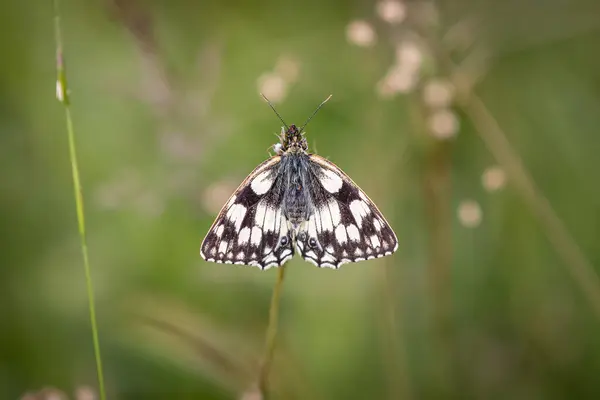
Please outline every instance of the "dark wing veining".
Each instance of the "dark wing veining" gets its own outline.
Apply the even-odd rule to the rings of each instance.
[[[314,154],[309,156],[311,184],[308,185],[315,210],[307,221],[300,228],[296,244],[298,252],[307,260],[320,267],[338,268],[344,263],[360,261],[389,255],[396,251],[398,244],[395,233],[376,206],[360,188],[339,168],[324,158]]]
[[[279,173],[280,156],[275,156],[262,163],[246,178],[229,199],[218,215],[202,243],[200,253],[205,260],[213,262],[256,266],[264,269],[282,265],[293,256],[292,238],[288,223],[281,209],[282,189],[282,184]]]

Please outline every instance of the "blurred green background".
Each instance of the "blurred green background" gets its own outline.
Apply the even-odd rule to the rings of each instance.
[[[290,1],[226,2],[114,0],[98,1],[65,0],[61,3],[64,46],[86,210],[86,224],[107,390],[110,399],[256,399],[253,388],[263,348],[270,298],[277,271],[207,263],[199,257],[199,245],[221,206],[243,178],[266,157],[281,124],[257,93],[261,90],[271,98],[287,123],[302,123],[329,93],[334,96],[306,128],[310,147],[339,165],[375,200],[398,234],[400,246],[395,256],[342,267],[339,271],[320,270],[296,257],[289,264],[283,290],[279,339],[271,378],[275,399],[529,399],[600,398],[600,372],[600,182],[600,3],[596,0],[495,1],[491,0],[399,1]],[[0,5],[0,286],[0,399],[92,399],[97,385],[81,251],[79,245],[63,107],[54,97],[56,75],[52,3],[9,0]]]

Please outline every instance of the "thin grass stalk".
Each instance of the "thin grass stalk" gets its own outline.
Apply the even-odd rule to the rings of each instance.
[[[453,71],[453,83],[457,90],[456,97],[457,104],[474,126],[480,138],[499,164],[506,172],[509,180],[521,194],[542,226],[546,236],[553,245],[556,252],[563,262],[568,272],[589,303],[598,318],[600,316],[600,276],[549,201],[540,189],[531,174],[510,142],[507,135],[485,103],[474,91],[474,85],[483,77],[485,68],[479,68],[466,74],[462,69],[467,69],[464,65],[458,66],[451,59],[447,52],[440,52],[439,56],[449,70]],[[474,61],[469,62],[478,64],[482,61]]]
[[[563,262],[568,272],[591,306],[596,315],[600,318],[600,278],[597,272],[552,206],[548,200],[537,186],[533,178],[508,140],[507,136],[482,100],[474,93],[466,90],[463,86],[457,84],[459,91],[459,103],[462,109],[469,118],[477,130],[482,140],[501,166],[506,170],[509,178],[527,202],[543,227],[545,234],[552,244],[556,252]]]
[[[384,352],[383,356],[385,363],[387,375],[388,393],[388,399],[400,399],[409,400],[414,398],[410,377],[403,334],[400,324],[401,318],[397,315],[399,307],[395,303],[397,289],[397,279],[394,278],[393,270],[398,268],[400,263],[393,263],[388,259],[380,272],[380,280],[379,285],[382,289],[382,318],[384,338]]]
[[[269,321],[266,336],[266,341],[265,350],[259,373],[259,391],[263,394],[264,398],[268,398],[270,370],[272,363],[275,348],[279,322],[279,309],[281,293],[285,272],[285,266],[281,266],[278,270],[278,276],[273,291],[269,313]]]
[[[65,109],[66,127],[68,139],[69,154],[72,171],[72,176],[74,188],[74,193],[78,226],[85,276],[93,343],[99,388],[100,400],[106,400],[104,381],[97,324],[92,280],[87,245],[84,215],[84,209],[80,176],[77,160],[74,129],[70,109],[70,100],[63,54],[62,36],[60,26],[59,0],[54,0],[54,22],[56,47],[57,77],[57,98],[63,105]]]

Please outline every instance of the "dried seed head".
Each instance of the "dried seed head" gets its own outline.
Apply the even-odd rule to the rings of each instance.
[[[265,73],[258,78],[258,91],[266,96],[272,103],[276,103],[280,102],[285,99],[288,89],[288,85],[285,79],[277,73],[269,72]]]
[[[300,70],[300,65],[298,61],[293,58],[289,56],[281,56],[277,61],[275,68],[275,72],[287,82],[292,83],[296,81],[298,77]]]
[[[391,24],[398,24],[405,20],[406,16],[406,5],[400,1],[394,0],[384,0],[377,3],[376,7],[376,11],[380,18],[384,21]]]
[[[92,388],[88,386],[81,386],[76,389],[75,394],[75,400],[96,400],[97,398],[96,394],[93,388]]]
[[[454,95],[454,86],[449,81],[442,79],[433,79],[425,83],[423,90],[423,99],[426,105],[432,108],[448,107],[452,103]]]
[[[459,121],[455,113],[449,109],[441,109],[433,112],[429,117],[428,124],[431,134],[435,137],[442,140],[451,138],[457,135],[460,126]]]
[[[487,191],[492,192],[502,189],[505,185],[506,181],[506,176],[504,170],[498,166],[494,166],[486,169],[482,176],[482,185]]]
[[[405,40],[396,46],[396,62],[400,65],[409,70],[419,70],[423,62],[423,50],[417,42],[413,40]]]
[[[407,93],[412,91],[416,86],[418,82],[418,76],[415,72],[400,66],[392,66],[386,75],[377,85],[377,91],[381,98],[389,98],[398,93]]]
[[[347,40],[351,43],[363,47],[369,47],[375,44],[376,40],[376,34],[374,30],[370,24],[365,21],[358,20],[352,22],[347,26],[346,31]]]
[[[459,204],[458,211],[458,218],[461,224],[465,227],[470,228],[474,228],[480,225],[482,218],[482,211],[480,205],[476,201],[472,200],[464,200]]]

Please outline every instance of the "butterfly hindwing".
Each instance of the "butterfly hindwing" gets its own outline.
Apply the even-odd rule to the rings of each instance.
[[[360,261],[389,255],[396,251],[398,243],[395,234],[377,207],[366,195],[341,169],[322,157],[310,154],[309,185],[314,211],[307,221],[300,228],[297,239],[297,249],[304,259],[320,267],[338,268],[344,263]]]
[[[263,269],[281,265],[294,255],[294,250],[287,220],[283,214],[281,207],[282,191],[282,184],[279,173],[280,156],[275,156],[262,163],[246,178],[229,199],[219,214],[206,236],[201,246],[200,254],[205,260],[214,262],[257,266]]]

